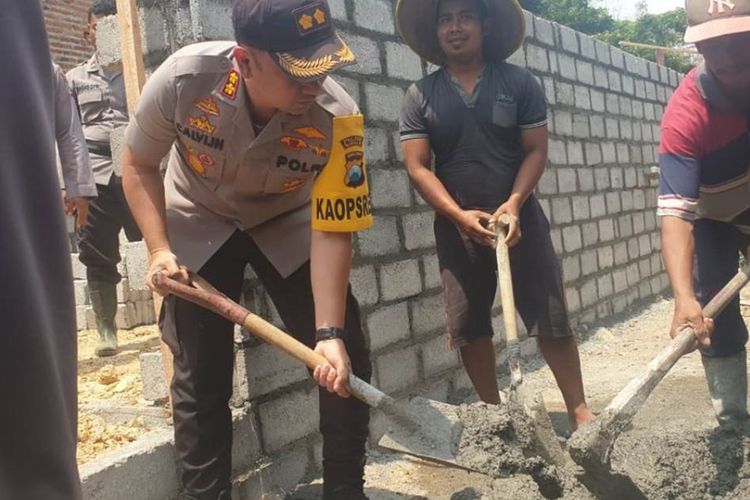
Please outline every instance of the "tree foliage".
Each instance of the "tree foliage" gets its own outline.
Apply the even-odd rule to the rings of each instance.
[[[522,7],[539,16],[559,23],[581,32],[593,35],[614,29],[615,22],[606,9],[594,7],[589,4],[589,0],[521,0]]]
[[[615,20],[606,9],[592,6],[590,0],[520,0],[522,7],[538,16],[570,27],[576,30],[593,36],[617,47],[621,41],[626,41],[670,47],[681,47],[686,23],[685,9],[680,8],[657,15],[645,13],[646,2],[639,1],[637,7],[638,17],[634,20]],[[665,61],[666,65],[679,71],[685,72],[692,66],[689,58],[682,54],[667,53]],[[638,49],[630,47],[621,48],[636,55],[653,61],[657,60],[654,49]]]

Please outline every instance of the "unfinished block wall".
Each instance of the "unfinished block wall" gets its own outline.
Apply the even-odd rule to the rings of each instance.
[[[656,162],[660,120],[667,100],[681,77],[675,72],[632,56],[589,37],[526,13],[528,36],[523,46],[509,61],[529,68],[539,78],[550,104],[550,163],[537,192],[552,224],[552,237],[563,268],[569,307],[575,324],[592,322],[623,311],[637,301],[651,299],[669,286],[659,256],[659,237],[655,212],[657,185],[648,174]],[[355,258],[351,281],[362,308],[362,317],[372,353],[375,384],[385,391],[402,397],[419,393],[444,401],[457,390],[470,386],[455,351],[446,350],[440,281],[432,231],[433,212],[411,187],[401,157],[397,124],[402,96],[411,82],[425,75],[429,67],[401,42],[394,25],[392,3],[388,0],[328,0],[341,35],[357,54],[359,64],[344,70],[335,78],[346,87],[365,113],[367,129],[367,154],[375,218],[374,228],[355,235]],[[287,487],[317,469],[322,446],[317,430],[317,390],[299,364],[238,332],[235,394],[232,402],[236,413],[235,471],[241,476],[241,495],[258,499],[261,483]],[[173,0],[143,4],[142,26],[147,60],[152,68],[171,51],[193,41],[231,38],[231,0]],[[278,316],[250,270],[246,271],[245,304],[278,323]],[[494,318],[499,363],[503,363],[503,334],[499,315]],[[137,498],[164,498],[176,491],[176,483],[162,482],[159,492]],[[99,491],[105,481],[93,471],[84,477],[90,491]],[[375,413],[371,432],[376,435],[383,429],[384,419]]]

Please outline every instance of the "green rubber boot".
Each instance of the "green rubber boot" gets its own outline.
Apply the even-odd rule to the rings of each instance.
[[[117,304],[116,285],[112,283],[98,281],[88,282],[89,293],[96,319],[97,328],[100,338],[99,344],[97,346],[95,352],[98,357],[104,357],[116,355],[118,349],[117,334],[115,323],[115,317],[117,309]]]

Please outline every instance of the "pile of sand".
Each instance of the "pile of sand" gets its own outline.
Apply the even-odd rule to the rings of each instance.
[[[118,407],[129,407],[150,406],[149,402],[143,401],[139,357],[142,352],[155,351],[159,346],[158,330],[152,326],[117,332],[120,348],[117,355],[109,358],[99,358],[93,353],[98,342],[98,334],[95,330],[80,331],[78,337],[78,403],[79,407],[78,422],[78,444],[77,459],[79,464],[93,460],[102,454],[114,450],[134,441],[151,429],[149,423],[139,418],[129,418],[123,421],[106,418],[94,409],[101,406]]]

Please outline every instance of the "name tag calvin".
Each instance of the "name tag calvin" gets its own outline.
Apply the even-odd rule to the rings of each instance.
[[[333,132],[332,149],[327,163],[317,178],[312,190],[312,227],[317,230],[335,232],[352,232],[369,228],[372,224],[372,210],[366,173],[364,143],[364,124],[362,114],[333,118]],[[360,140],[346,140],[356,137]]]

